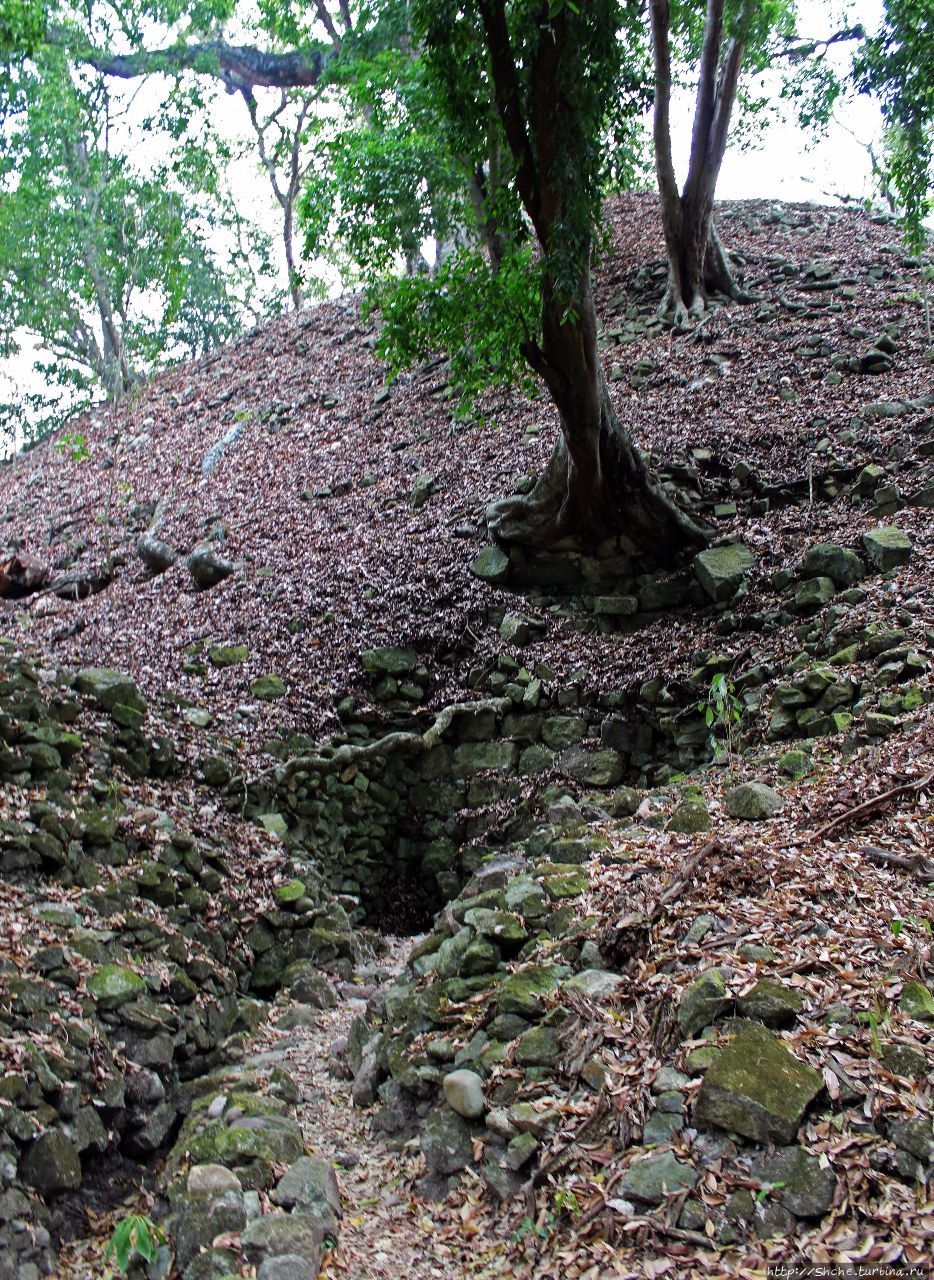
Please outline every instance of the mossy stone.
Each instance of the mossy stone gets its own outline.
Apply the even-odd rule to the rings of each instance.
[[[759,821],[769,819],[782,808],[782,798],[771,788],[760,782],[740,783],[728,791],[725,797],[725,806],[728,816],[734,819],[750,821]]]
[[[532,1028],[521,1036],[516,1047],[516,1061],[523,1066],[556,1066],[560,1057],[560,1050],[556,1032],[549,1027],[540,1026]]]
[[[874,567],[881,573],[909,562],[912,546],[910,538],[904,531],[895,526],[882,526],[862,534],[862,542],[867,554]]]
[[[741,1016],[759,1021],[768,1026],[778,1027],[792,1022],[804,1006],[804,997],[800,992],[773,979],[764,977],[744,996],[740,997],[737,1002],[737,1010]]]
[[[474,576],[487,583],[493,585],[505,582],[509,574],[509,557],[498,547],[491,545],[483,548],[471,563],[470,570]]]
[[[293,879],[275,888],[273,892],[273,896],[277,905],[285,909],[290,909],[307,894],[307,888],[303,881],[297,879]]]
[[[146,713],[146,703],[133,680],[124,673],[108,668],[84,668],[76,674],[74,684],[78,692],[92,698],[103,710],[110,711],[117,705],[129,707],[140,713]]]
[[[668,1196],[695,1186],[698,1180],[698,1173],[692,1166],[679,1160],[670,1152],[659,1152],[637,1158],[630,1166],[619,1185],[619,1193],[625,1198],[655,1205],[661,1204]]]
[[[697,554],[694,560],[694,573],[705,592],[714,603],[721,603],[732,599],[755,564],[755,557],[747,547],[739,542],[722,546],[710,548]]]
[[[147,987],[143,978],[132,970],[118,965],[106,965],[96,971],[88,980],[88,991],[101,1010],[112,1010],[147,993]]]
[[[277,674],[268,673],[259,677],[250,684],[251,695],[260,700],[274,700],[283,697],[286,692],[285,684]]]
[[[810,771],[811,765],[810,759],[806,752],[795,749],[784,753],[779,757],[778,764],[779,771],[791,778],[796,779],[803,777]]]
[[[692,834],[708,831],[711,826],[710,816],[703,798],[683,798],[673,812],[666,826],[667,831],[679,834]]]
[[[700,975],[690,983],[681,994],[677,1012],[677,1019],[683,1035],[689,1039],[714,1021],[725,1008],[728,1002],[726,984],[723,976],[718,970],[714,969]]]
[[[208,654],[210,662],[215,668],[224,669],[245,662],[249,655],[248,645],[242,645],[216,645],[211,647]]]
[[[803,575],[810,578],[819,577],[829,577],[837,587],[851,587],[864,577],[864,569],[861,561],[854,551],[832,543],[821,543],[810,548],[805,557],[802,568]]]
[[[496,1001],[501,1013],[513,1013],[530,1020],[539,1018],[545,1013],[547,999],[554,991],[564,974],[555,966],[532,965],[510,975],[499,984],[496,994]]]
[[[705,1075],[695,1104],[694,1121],[700,1127],[717,1127],[763,1143],[773,1140],[788,1143],[793,1139],[807,1107],[824,1086],[821,1074],[795,1057],[783,1042],[764,1027],[752,1022],[739,1031],[721,1051]]]
[[[904,984],[899,1003],[901,1011],[915,1020],[930,1022],[934,1022],[934,997],[928,987],[916,980],[910,980]]]
[[[81,1182],[81,1162],[75,1145],[61,1129],[49,1129],[37,1137],[27,1148],[22,1158],[22,1175],[25,1182],[44,1195],[50,1195],[78,1187]]]
[[[797,1145],[776,1150],[773,1154],[759,1157],[753,1165],[753,1172],[761,1181],[775,1187],[780,1201],[789,1211],[801,1217],[814,1218],[822,1216],[831,1206],[836,1188],[836,1176],[830,1167],[822,1164],[820,1159]]]

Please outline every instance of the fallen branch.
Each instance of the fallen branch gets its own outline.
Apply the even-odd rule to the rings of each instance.
[[[914,859],[887,851],[871,845],[866,845],[861,852],[871,861],[884,866],[892,866],[907,870],[913,874],[924,883],[934,883],[934,871],[920,856]]]
[[[710,854],[715,851],[722,851],[725,847],[719,837],[714,837],[703,845],[687,860],[680,873],[656,899],[650,912],[639,912],[621,919],[612,931],[608,931],[605,941],[607,952],[617,963],[623,964],[634,956],[643,954],[649,943],[652,928],[656,925],[668,908],[693,884],[697,871]]]
[[[823,838],[832,831],[858,817],[871,812],[889,801],[902,795],[922,790],[934,783],[934,770],[924,777],[910,781],[890,789],[848,810],[834,818],[816,831],[811,838],[815,840]]]

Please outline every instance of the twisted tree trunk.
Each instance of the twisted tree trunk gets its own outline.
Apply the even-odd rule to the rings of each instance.
[[[596,314],[592,288],[589,235],[582,235],[575,249],[580,267],[575,290],[560,289],[549,258],[571,212],[561,177],[562,166],[569,162],[562,146],[569,104],[562,84],[567,59],[573,65],[577,48],[568,26],[570,6],[561,6],[542,26],[542,38],[524,84],[512,50],[505,0],[476,0],[486,39],[497,109],[514,165],[514,182],[544,255],[541,337],[524,342],[521,353],[545,383],[559,414],[560,433],[547,468],[531,492],[495,503],[488,511],[489,526],[498,538],[541,547],[569,534],[593,545],[613,534],[626,534],[638,548],[659,562],[672,561],[687,549],[705,545],[708,534],[670,500],[650,476],[646,464],[613,408],[598,353]]]

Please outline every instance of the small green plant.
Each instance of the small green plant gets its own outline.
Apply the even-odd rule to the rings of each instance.
[[[873,1006],[867,1012],[862,1019],[869,1026],[870,1034],[871,1054],[877,1060],[881,1058],[882,1051],[881,1028],[888,1018],[888,1011],[883,1004],[878,991],[873,998]]]
[[[743,704],[736,694],[734,684],[722,673],[717,673],[712,678],[707,695],[698,702],[697,708],[704,716],[706,725],[713,730],[719,727],[725,735],[727,757],[732,766],[734,756],[734,748],[736,727],[742,718]]]
[[[123,1218],[116,1226],[104,1256],[104,1261],[108,1263],[112,1257],[119,1271],[126,1274],[134,1261],[151,1262],[155,1260],[158,1245],[164,1242],[165,1235],[161,1228],[145,1215],[131,1214]]]
[[[559,1188],[554,1191],[554,1206],[556,1214],[566,1210],[571,1216],[575,1216],[581,1212],[580,1204],[575,1194],[571,1189]]]
[[[528,1214],[523,1218],[518,1227],[512,1234],[511,1238],[512,1242],[517,1243],[526,1237],[534,1234],[545,1240],[553,1231],[555,1224],[555,1215],[551,1212],[547,1212],[544,1216],[544,1220],[536,1225]]]
[[[78,432],[65,432],[59,437],[54,446],[57,450],[68,451],[72,460],[76,462],[82,462],[88,460],[91,455],[85,436]]]
[[[767,1184],[761,1187],[755,1194],[755,1203],[762,1204],[772,1192],[781,1189],[787,1184],[783,1181]]]
[[[931,921],[924,917],[909,916],[903,919],[893,917],[890,921],[890,927],[893,939],[897,941],[903,932],[909,933],[912,931],[930,937],[932,932]]]

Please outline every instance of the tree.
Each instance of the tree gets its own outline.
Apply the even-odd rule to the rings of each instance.
[[[598,353],[591,259],[599,224],[604,159],[601,139],[619,89],[621,8],[615,0],[592,0],[586,5],[536,0],[418,0],[412,15],[456,155],[486,155],[491,103],[510,164],[511,184],[536,242],[540,310],[537,327],[520,345],[523,358],[544,383],[559,412],[560,433],[548,466],[530,494],[498,502],[488,513],[492,529],[501,539],[537,545],[571,534],[593,543],[610,534],[623,533],[658,560],[671,559],[687,547],[703,545],[705,533],[652,481],[644,461],[613,408]]]
[[[679,36],[690,48],[698,32],[699,5],[690,1],[650,0],[650,8],[655,75],[654,152],[668,262],[668,282],[659,313],[678,328],[704,313],[709,292],[716,291],[735,301],[749,301],[749,296],[737,285],[713,220],[714,198],[747,49],[752,41],[760,45],[771,27],[779,24],[789,37],[791,16],[787,8],[775,3],[763,5],[756,0],[741,0],[728,8],[725,0],[708,0],[703,23],[689,166],[683,189],[678,189],[673,162],[670,117],[673,81],[672,58],[674,39]]]
[[[678,328],[703,314],[709,293],[716,292],[735,302],[755,301],[736,281],[713,218],[714,197],[734,115],[739,107],[743,123],[761,122],[768,99],[749,95],[743,79],[781,66],[785,74],[780,96],[796,104],[799,123],[807,129],[825,126],[842,85],[827,63],[828,50],[841,42],[863,40],[865,33],[861,24],[845,25],[824,39],[806,39],[798,36],[795,0],[649,0],[655,87],[653,134],[655,162],[669,269],[660,315]],[[696,67],[696,96],[687,177],[680,192],[675,178],[670,123],[671,99],[677,68]]]
[[[37,52],[31,71],[18,83],[19,111],[9,121],[0,141],[0,335],[8,354],[24,332],[32,336],[52,360],[42,368],[51,380],[86,395],[96,385],[112,399],[126,392],[139,374],[161,359],[198,354],[238,332],[242,320],[244,295],[237,296],[237,270],[223,271],[207,239],[223,218],[212,189],[209,212],[199,208],[191,189],[180,187],[169,170],[142,175],[110,147],[115,123],[109,95],[97,76],[77,83],[57,50]]]
[[[920,250],[928,240],[924,223],[934,207],[931,194],[934,187],[934,22],[928,0],[885,0],[883,19],[877,33],[865,42],[854,60],[854,77],[858,90],[879,97],[886,126],[883,167],[885,179],[901,210],[907,238],[912,247]]]

